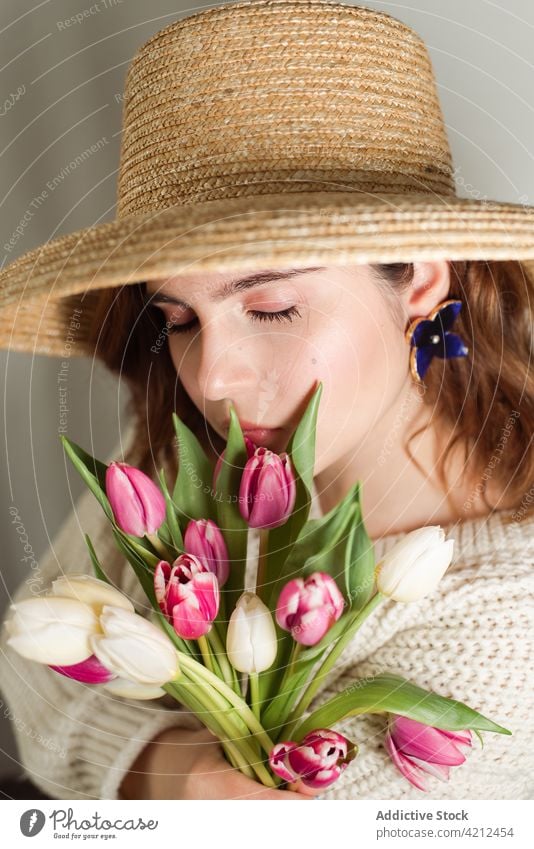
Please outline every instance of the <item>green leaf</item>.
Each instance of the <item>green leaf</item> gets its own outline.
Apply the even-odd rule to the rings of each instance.
[[[178,551],[183,552],[183,539],[177,515],[177,508],[168,489],[163,468],[159,472],[160,485],[164,496],[166,505],[166,521],[159,530],[158,533],[166,544],[171,543]]]
[[[284,524],[269,531],[267,562],[266,574],[271,578],[266,593],[268,607],[273,611],[278,593],[279,583],[282,577],[285,564],[308,518],[311,505],[311,495],[315,458],[315,432],[320,398],[323,384],[319,382],[303,416],[288,443],[287,450],[294,470],[296,483],[296,497],[293,511]]]
[[[345,585],[346,561],[352,550],[347,554],[347,542],[360,533],[359,524],[356,519],[359,514],[359,487],[355,484],[342,501],[324,516],[309,520],[302,529],[272,589],[270,604],[271,610],[275,610],[278,597],[284,584],[297,575],[307,577],[316,571],[323,571],[333,576],[349,607]],[[262,700],[276,698],[293,642],[292,636],[278,629],[278,651],[274,666],[260,677],[260,695]],[[342,632],[346,623],[346,618],[341,617],[318,644],[302,651],[296,669],[300,663],[307,664],[308,659],[317,659]],[[351,537],[351,529],[354,525],[357,529]]]
[[[93,493],[102,507],[108,518],[113,522],[114,518],[113,512],[105,491],[105,478],[107,466],[94,458],[86,452],[79,446],[63,435],[60,435],[64,449],[72,463],[86,484]]]
[[[132,540],[121,533],[118,529],[114,528],[113,532],[117,545],[132,567],[152,607],[164,629],[179,648],[196,658],[196,653],[192,645],[178,636],[171,625],[164,616],[160,608],[155,595],[153,571],[147,565],[137,551],[132,545]]]
[[[124,555],[133,568],[147,596],[151,603],[152,607],[159,609],[159,606],[155,597],[153,572],[132,545],[132,541],[115,527],[112,532],[118,547]]]
[[[353,610],[358,610],[364,607],[371,596],[375,581],[374,575],[375,563],[374,547],[366,531],[363,520],[359,495],[360,483],[357,484],[358,498],[355,518],[346,541],[344,563],[344,571],[345,581],[344,594]]]
[[[294,508],[287,521],[281,526],[269,530],[266,569],[265,573],[268,578],[266,589],[257,593],[274,613],[279,592],[288,572],[284,567],[301,533],[307,522],[311,505],[311,495],[315,458],[315,433],[319,405],[323,384],[319,382],[298,425],[288,443],[287,450],[294,470],[296,485],[296,495]],[[277,690],[277,685],[284,673],[293,644],[292,636],[276,626],[278,641],[278,651],[273,667],[260,676],[259,683],[260,699],[264,701],[270,699]],[[297,571],[301,572],[301,565],[299,557]]]
[[[160,555],[155,555],[152,550],[149,543],[142,538],[133,537],[124,533],[115,525],[117,531],[135,552],[143,559],[147,566],[153,570],[157,564],[161,559]]]
[[[92,563],[94,572],[96,577],[100,580],[104,581],[109,584],[113,586],[112,582],[110,580],[103,570],[95,551],[94,547],[90,538],[88,534],[85,534],[84,537],[88,548]]]
[[[230,421],[226,447],[218,476],[214,493],[217,512],[217,524],[223,534],[228,550],[230,562],[230,575],[221,593],[222,608],[230,613],[234,608],[237,600],[243,591],[247,554],[248,524],[241,514],[239,508],[239,491],[244,468],[248,459],[246,446],[238,418],[232,405],[230,409]]]
[[[298,742],[310,731],[319,727],[329,727],[349,716],[384,712],[402,715],[431,726],[448,730],[457,731],[465,729],[488,731],[510,735],[510,731],[499,725],[463,703],[425,690],[399,676],[387,673],[375,677],[356,680],[346,689],[323,704],[294,729],[292,739]]]
[[[212,495],[212,481],[213,471],[212,466],[196,436],[173,411],[172,417],[178,446],[178,474],[176,479],[172,497],[180,522],[181,529],[184,530],[190,520],[195,519],[207,518],[215,519],[215,510]]]
[[[169,637],[175,646],[181,651],[198,660],[200,656],[199,652],[195,651],[195,642],[182,639],[176,632],[170,622],[166,618],[158,606],[157,610],[155,610],[157,620],[159,624]]]
[[[353,618],[353,611],[348,610],[332,626],[322,640],[313,646],[302,648],[295,666],[295,673],[282,686],[280,682],[284,672],[285,666],[281,670],[276,662],[273,666],[274,673],[263,686],[265,690],[269,689],[271,695],[264,713],[262,713],[262,720],[275,734],[277,730],[281,730],[286,721],[289,714],[300,695],[303,688],[313,676],[313,670],[321,659],[323,655],[344,632],[347,625]],[[282,632],[276,623],[277,634],[283,635],[289,643],[288,649],[290,654],[293,641],[292,635],[287,632]],[[262,691],[261,684],[263,676],[269,675],[270,669],[260,675],[260,695]]]
[[[281,731],[292,709],[316,662],[316,658],[309,658],[302,661],[302,656],[295,665],[295,672],[273,691],[272,695],[268,700],[264,709],[261,714],[261,723],[275,741],[277,740],[277,732]]]

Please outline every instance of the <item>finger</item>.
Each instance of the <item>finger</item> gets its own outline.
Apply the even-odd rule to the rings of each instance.
[[[289,789],[275,789],[264,787],[258,782],[243,775],[239,774],[234,776],[232,782],[232,794],[235,790],[236,795],[240,798],[259,799],[282,801],[309,801],[312,797],[299,792],[293,792]]]
[[[310,797],[315,797],[321,793],[321,789],[314,788],[307,785],[303,783],[300,779],[295,782],[292,782],[287,785],[289,790],[302,795]]]

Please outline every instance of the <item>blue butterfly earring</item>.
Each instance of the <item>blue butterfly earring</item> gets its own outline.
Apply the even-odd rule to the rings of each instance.
[[[426,317],[418,318],[411,322],[405,333],[406,340],[410,345],[410,370],[415,381],[422,382],[433,358],[438,357],[442,359],[465,356],[470,352],[461,337],[457,334],[449,332],[462,306],[462,301],[453,299],[444,301],[439,305]]]

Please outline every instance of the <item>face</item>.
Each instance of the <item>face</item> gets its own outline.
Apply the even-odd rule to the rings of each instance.
[[[300,268],[293,276],[237,290],[225,298],[215,296],[225,284],[244,278],[245,274],[205,272],[149,281],[145,287],[153,305],[162,311],[162,324],[166,324],[170,354],[183,388],[208,422],[223,438],[231,401],[244,430],[252,424],[277,430],[271,433],[249,434],[253,441],[279,452],[284,450],[319,381],[323,384],[316,431],[316,474],[361,444],[394,402],[409,378],[407,345],[403,336],[404,326],[391,308],[391,302],[367,265],[327,267],[309,271]],[[183,305],[156,301],[162,295],[183,301]]]

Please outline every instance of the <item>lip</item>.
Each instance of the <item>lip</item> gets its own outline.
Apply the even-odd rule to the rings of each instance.
[[[241,419],[239,420],[242,431],[244,434],[253,433],[273,433],[281,430],[281,428],[276,427],[274,428]],[[226,433],[229,429],[230,422],[227,419],[223,424],[223,429]]]

